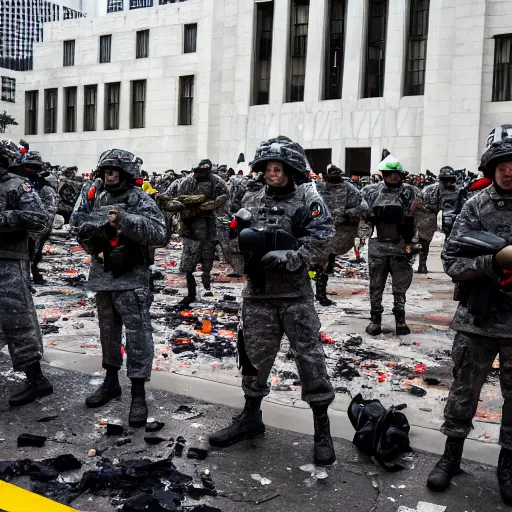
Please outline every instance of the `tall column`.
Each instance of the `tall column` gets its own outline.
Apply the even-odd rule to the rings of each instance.
[[[64,87],[58,87],[57,90],[57,128],[56,133],[63,133],[64,120],[65,112],[65,106]]]
[[[105,83],[98,83],[97,89],[96,108],[96,128],[99,132],[104,130],[105,104]]]
[[[324,70],[325,54],[326,17],[328,10],[327,4],[328,0],[310,0],[309,18],[308,40],[306,66],[305,87],[305,101],[315,102],[323,99],[323,87],[325,72]]]
[[[287,74],[288,76],[290,20],[290,10],[291,0],[275,0],[274,5],[274,17],[273,36],[270,89],[270,112],[273,113],[279,112],[281,105],[286,101]]]
[[[408,25],[407,12],[408,14],[407,0],[390,0],[389,5],[386,42],[385,59],[384,97],[387,104],[392,103],[397,108],[401,97],[403,89],[404,70],[405,50],[406,42],[405,38]]]
[[[130,129],[131,102],[131,81],[121,81],[120,92],[119,119],[119,130]]]
[[[76,105],[76,131],[79,133],[83,132],[84,120],[84,87],[81,83],[77,86]]]
[[[345,46],[342,98],[348,100],[357,100],[361,96],[363,75],[364,68],[363,65],[365,59],[366,39],[365,41],[366,29],[365,25],[366,17],[366,2],[362,0],[348,0],[347,4]]]

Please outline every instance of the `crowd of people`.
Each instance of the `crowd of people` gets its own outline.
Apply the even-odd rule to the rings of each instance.
[[[142,160],[126,149],[105,150],[93,174],[77,177],[77,169],[52,167],[27,145],[0,140],[0,302],[1,343],[8,345],[14,370],[26,373],[26,386],[8,399],[11,406],[20,406],[53,393],[52,383],[41,372],[42,344],[41,333],[30,291],[30,272],[35,283],[44,281],[38,268],[44,245],[59,214],[92,260],[87,285],[95,293],[105,376],[102,385],[84,400],[88,408],[100,407],[123,394],[118,377],[122,364],[122,330],[124,325],[128,377],[131,382],[130,427],[144,427],[148,416],[145,386],[151,375],[153,348],[150,308],[153,300],[151,273],[156,248],[165,247],[173,235],[180,236],[183,246],[179,271],[186,275],[187,295],[174,307],[188,309],[199,297],[195,273],[200,264],[203,296],[213,295],[211,271],[218,254],[233,268],[233,275],[246,275],[238,337],[238,356],[246,405],[231,425],[209,436],[210,445],[223,448],[265,432],[261,409],[262,399],[270,393],[268,378],[284,334],[288,338],[301,381],[302,399],[310,405],[314,421],[314,463],[327,467],[336,460],[327,408],[335,397],[326,368],[314,298],[323,308],[334,304],[327,296],[327,284],[337,257],[368,242],[370,322],[365,331],[373,337],[382,333],[382,299],[389,274],[391,279],[397,335],[410,334],[406,319],[406,295],[412,281],[415,255],[419,255],[418,273],[426,273],[429,247],[441,216],[441,228],[446,237],[442,257],[446,273],[454,280],[459,306],[451,327],[456,331],[453,353],[455,379],[447,401],[442,431],[447,437],[445,453],[427,479],[430,490],[445,491],[453,477],[459,473],[464,441],[471,429],[482,386],[498,353],[501,365],[501,384],[504,397],[498,477],[503,500],[512,505],[512,361],[509,357],[512,320],[512,244],[512,139],[498,131],[490,138],[480,166],[483,178],[445,166],[436,178],[430,173],[411,177],[396,158],[385,151],[377,177],[365,180],[350,176],[332,164],[320,176],[312,175],[303,147],[282,135],[259,145],[246,176],[204,158],[188,172],[149,176],[141,170]],[[314,274],[316,295],[310,281]]]

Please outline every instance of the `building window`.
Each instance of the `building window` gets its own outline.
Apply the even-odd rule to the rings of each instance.
[[[123,10],[123,0],[108,0],[107,9],[107,13],[118,12],[124,11]]]
[[[121,85],[118,81],[117,83],[111,83],[105,84],[105,130],[114,130],[119,129],[119,119],[120,97],[120,89]]]
[[[495,36],[494,74],[493,79],[493,90],[492,101],[512,101],[512,84],[511,80],[512,74],[512,34],[508,34],[506,35],[499,35]]]
[[[58,91],[55,87],[55,89],[45,89],[45,133],[57,133],[57,111]]]
[[[424,95],[427,48],[429,21],[429,8],[430,0],[411,0],[410,9],[409,36],[407,51],[407,64],[405,80],[405,96]]]
[[[67,132],[76,132],[76,109],[77,91],[77,87],[64,87],[65,108],[64,131]]]
[[[153,0],[130,0],[129,8],[132,9],[144,8],[153,6]]]
[[[63,66],[74,66],[75,54],[75,40],[68,40],[63,42]]]
[[[107,63],[111,62],[111,51],[112,35],[104,35],[100,37],[100,48],[99,63]]]
[[[309,14],[309,0],[292,0],[291,11],[291,29],[290,52],[291,61],[290,66],[290,79],[288,95],[288,102],[294,102],[303,101],[304,97],[304,92],[307,50]]]
[[[189,24],[184,26],[184,53],[196,53],[197,37],[197,24]]]
[[[253,104],[260,105],[269,103],[269,98],[271,67],[272,46],[274,2],[270,1],[256,4],[257,8],[257,19],[255,53],[254,83]]]
[[[179,109],[179,125],[191,125],[192,123],[193,104],[194,88],[194,76],[180,76],[179,89],[180,93],[179,98],[180,98]]]
[[[84,87],[84,131],[96,131],[96,115],[97,93],[97,85],[89,85]]]
[[[136,59],[143,58],[147,58],[149,54],[149,30],[136,31]]]
[[[38,127],[38,99],[39,91],[26,91],[25,96],[26,113],[25,118],[25,135],[36,135]]]
[[[382,97],[384,88],[385,55],[388,9],[388,0],[369,0],[368,28],[367,35],[367,55],[365,81],[364,97],[368,98],[373,97]]]
[[[16,80],[14,78],[6,77],[1,77],[1,100],[8,102],[15,103]]]
[[[346,0],[330,0],[329,5],[328,31],[326,61],[325,88],[324,99],[328,100],[333,99],[340,99],[342,94],[342,86],[344,59],[345,25]]]
[[[136,81],[132,81],[131,86],[132,95],[131,116],[131,128],[145,128],[145,109],[146,87],[146,80],[138,80]]]

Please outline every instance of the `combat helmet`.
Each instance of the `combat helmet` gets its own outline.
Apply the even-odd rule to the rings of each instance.
[[[487,178],[493,179],[497,165],[502,162],[507,161],[512,161],[512,139],[507,139],[501,141],[493,142],[490,146],[484,153],[481,158],[479,169]]]
[[[386,159],[380,162],[379,167],[379,171],[384,174],[384,173],[388,173],[396,172],[404,178],[408,175],[408,172],[404,170],[402,164],[398,160],[387,157]]]
[[[141,169],[140,167],[143,163],[142,159],[130,152],[120,149],[109,149],[102,153],[98,161],[97,172],[100,176],[103,176],[105,170],[109,168],[118,170],[121,172],[133,183],[140,177]]]
[[[280,135],[276,138],[269,139],[261,144],[256,151],[255,156],[250,165],[255,173],[263,173],[268,162],[276,161],[282,163],[286,173],[291,176],[296,184],[301,184],[309,181],[309,171],[307,168],[306,156],[303,148],[297,143],[285,136]]]
[[[20,155],[18,146],[10,140],[0,140],[0,167],[6,170],[13,165],[19,155]]]
[[[445,166],[440,169],[439,175],[439,179],[441,180],[445,180],[456,181],[457,179],[457,172],[450,166]]]

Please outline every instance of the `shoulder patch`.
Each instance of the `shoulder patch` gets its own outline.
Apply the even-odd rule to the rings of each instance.
[[[33,190],[33,188],[31,184],[27,183],[23,183],[22,187],[25,192],[32,192]]]
[[[310,213],[312,217],[316,217],[320,216],[323,212],[323,209],[320,203],[316,202],[313,202],[310,207]]]

